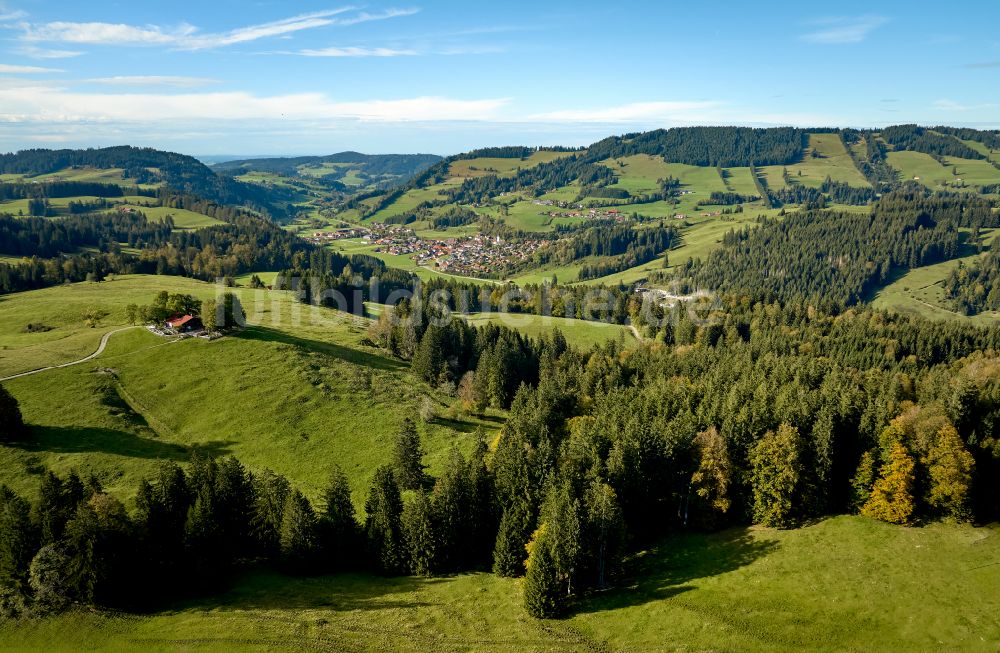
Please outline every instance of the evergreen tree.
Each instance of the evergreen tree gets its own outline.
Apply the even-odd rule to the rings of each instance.
[[[444,472],[436,482],[432,497],[434,520],[437,530],[439,565],[442,570],[453,571],[466,568],[475,557],[474,529],[477,516],[474,512],[473,491],[469,476],[469,469],[458,450],[453,447],[450,452],[449,459]]]
[[[358,527],[347,476],[339,466],[335,465],[323,494],[323,510],[320,516],[320,530],[328,566],[334,569],[341,569],[349,567],[355,562],[353,558],[358,545]]]
[[[17,400],[0,384],[0,442],[10,442],[18,440],[24,437],[26,430],[19,407]]]
[[[265,470],[255,478],[255,498],[251,521],[253,531],[260,553],[271,559],[277,559],[281,553],[281,536],[284,519],[284,511],[292,492],[291,483],[284,477],[269,470]]]
[[[365,529],[369,559],[375,568],[386,574],[400,573],[406,569],[406,553],[401,520],[403,505],[399,486],[390,467],[384,466],[376,470],[365,506],[366,516]]]
[[[30,518],[30,504],[4,485],[0,485],[0,587],[7,587],[19,590],[25,588],[28,578],[28,570],[32,557],[38,549],[37,532]]]
[[[420,438],[413,420],[405,418],[396,439],[393,453],[394,469],[397,481],[403,489],[414,490],[422,488],[424,480],[424,467],[422,460],[424,453],[420,442]]]
[[[316,516],[310,503],[300,491],[294,489],[287,497],[284,505],[280,536],[280,547],[282,566],[295,573],[304,573],[310,571],[316,556],[318,544]]]
[[[530,507],[524,502],[514,502],[504,510],[500,523],[494,550],[493,572],[497,575],[503,577],[517,577],[525,574],[525,564],[524,547],[530,536],[533,523]]]
[[[403,511],[402,519],[405,541],[407,546],[410,571],[420,576],[431,576],[438,568],[439,543],[436,531],[432,504],[426,494],[422,491],[418,491],[406,504]]]
[[[892,447],[887,463],[882,466],[879,479],[875,483],[869,498],[861,510],[864,515],[890,523],[903,524],[909,522],[914,510],[914,502],[913,491],[915,479],[914,473],[915,462],[901,442],[896,442]]]
[[[547,495],[542,514],[545,526],[545,538],[548,544],[556,571],[558,580],[563,592],[568,595],[572,593],[581,551],[581,525],[579,501],[573,496],[570,484],[565,482],[551,487]]]
[[[468,462],[469,472],[470,499],[472,520],[471,531],[469,538],[471,550],[469,560],[470,564],[477,567],[489,565],[492,560],[493,549],[497,538],[498,522],[493,479],[486,465],[486,458],[488,451],[484,432],[481,427],[476,432],[476,444]]]
[[[612,487],[598,479],[593,479],[587,489],[585,496],[585,506],[586,516],[583,540],[589,544],[594,577],[593,582],[599,590],[607,587],[607,577],[616,571],[625,542],[625,528],[621,510]]]
[[[557,566],[546,533],[546,527],[544,523],[535,533],[528,547],[528,557],[524,582],[524,606],[529,615],[536,618],[554,618],[562,615],[565,605],[565,596],[558,575]]]
[[[750,457],[753,498],[753,514],[756,522],[767,526],[786,527],[792,525],[800,508],[798,501],[800,497],[803,473],[802,456],[802,442],[797,428],[784,423],[775,431],[768,431],[751,451]]]
[[[935,442],[928,454],[927,467],[930,479],[929,505],[943,514],[958,520],[969,520],[969,504],[974,468],[974,460],[971,454],[966,450],[956,429],[950,425],[945,425],[937,433]]]

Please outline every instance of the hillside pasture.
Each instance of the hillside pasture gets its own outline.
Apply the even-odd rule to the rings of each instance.
[[[479,157],[468,159],[460,159],[449,163],[448,174],[450,178],[461,180],[467,178],[494,175],[505,177],[513,176],[520,169],[526,169],[575,154],[574,152],[563,152],[547,150],[539,150],[524,158]]]
[[[636,344],[635,338],[626,326],[586,320],[529,314],[491,312],[493,313],[475,313],[463,316],[470,325],[477,326],[492,323],[518,330],[529,337],[537,339],[549,334],[558,327],[571,345],[584,349],[588,349],[595,344],[599,345],[611,340],[620,339],[629,344]]]
[[[980,187],[978,186],[1000,184],[1000,170],[993,166],[989,161],[954,157],[944,157],[945,161],[951,168],[952,183]]]
[[[891,167],[899,171],[901,181],[917,181],[928,188],[934,190],[939,190],[952,181],[954,177],[950,169],[943,166],[929,155],[921,152],[903,151],[892,151],[887,154],[887,160]]]
[[[756,196],[758,193],[749,167],[734,167],[723,169],[723,172],[726,176],[726,190],[747,196]]]
[[[871,304],[875,307],[902,313],[907,313],[935,320],[954,320],[990,326],[1000,323],[1000,313],[988,311],[974,316],[966,316],[956,312],[945,296],[943,283],[949,274],[961,263],[967,266],[974,264],[981,254],[971,254],[953,259],[936,264],[912,269],[879,290],[872,299]],[[986,251],[1000,234],[1000,230],[994,229],[982,231],[981,241]],[[967,244],[966,250],[971,249]]]
[[[633,557],[612,589],[578,600],[567,619],[537,621],[526,616],[521,605],[521,581],[479,573],[432,579],[380,577],[356,574],[297,579],[262,570],[243,576],[222,594],[182,602],[160,612],[144,615],[80,611],[48,619],[0,625],[6,650],[174,651],[180,645],[201,651],[273,651],[296,650],[401,651],[425,650],[488,653],[619,651],[867,651],[937,650],[992,651],[1000,638],[996,614],[1000,608],[999,528],[936,524],[918,529],[894,526],[845,515],[798,529],[737,528],[707,535],[688,533],[669,537]]]
[[[769,188],[779,190],[787,185],[783,178],[782,171],[787,169],[791,183],[816,188],[820,187],[827,177],[836,182],[843,182],[855,187],[871,187],[858,170],[837,133],[811,133],[808,138],[808,145],[801,161],[785,166],[764,166],[758,169],[765,175]]]
[[[404,416],[416,416],[422,398],[429,396],[444,417],[420,426],[431,469],[439,468],[452,444],[467,452],[473,444],[471,433],[479,426],[494,428],[487,422],[450,411],[452,400],[421,385],[410,376],[407,365],[362,345],[369,320],[326,309],[301,305],[291,293],[238,289],[251,324],[242,332],[214,341],[162,338],[140,328],[114,334],[102,356],[87,363],[10,380],[3,384],[18,400],[33,437],[27,443],[0,448],[0,481],[31,497],[40,480],[36,470],[46,467],[63,472],[95,473],[110,491],[127,499],[140,478],[151,473],[159,460],[186,461],[195,448],[217,455],[233,453],[254,470],[269,468],[287,476],[315,500],[334,462],[344,467],[359,503],[376,466],[387,462],[392,440]],[[75,301],[71,287],[24,293],[3,299],[20,303],[18,314],[58,327],[34,339],[4,326],[0,341],[19,350],[22,368],[70,360],[79,354],[63,347],[62,357],[45,361],[37,355],[45,343],[60,342],[59,333],[85,330],[58,320],[56,297]],[[204,299],[215,295],[215,286],[194,281],[139,276],[83,287],[91,302],[113,311],[117,321],[130,298],[147,304],[160,289],[191,292]]]

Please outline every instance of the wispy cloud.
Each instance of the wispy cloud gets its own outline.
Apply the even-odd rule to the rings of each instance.
[[[338,25],[347,26],[367,22],[414,15],[420,11],[418,8],[407,8],[403,9],[391,8],[379,13],[374,14],[366,12],[361,12],[355,16],[336,21]]]
[[[509,100],[502,98],[467,100],[443,97],[421,97],[402,99],[339,102],[322,93],[309,93],[263,96],[245,92],[163,93],[90,93],[71,91],[59,87],[24,84],[17,86],[0,87],[0,122],[51,122],[152,123],[179,120],[224,121],[248,120],[287,121],[320,120],[350,120],[388,122],[477,120],[494,120]]]
[[[846,44],[862,42],[871,32],[889,21],[887,17],[872,15],[853,17],[831,17],[813,21],[809,24],[815,29],[799,37],[804,41],[817,44]]]
[[[975,62],[966,64],[962,67],[970,69],[985,69],[1000,68],[1000,60],[995,61]]]
[[[16,48],[11,52],[30,58],[47,60],[50,59],[61,59],[77,57],[85,53],[78,50],[66,50],[42,48],[28,44]]]
[[[154,86],[164,86],[184,88],[193,88],[220,83],[217,79],[199,77],[179,76],[113,76],[109,77],[92,78],[81,80],[83,83],[113,86],[133,87]]]
[[[419,51],[407,49],[396,49],[381,47],[370,48],[349,46],[350,47],[331,47],[319,49],[306,49],[299,51],[295,54],[308,57],[387,57],[410,56],[418,55]]]
[[[979,110],[994,109],[1000,107],[1000,105],[993,103],[983,103],[970,105],[949,99],[939,99],[934,102],[932,106],[936,109],[941,110],[963,112]]]
[[[48,73],[54,73],[63,72],[62,70],[42,67],[4,64],[0,64],[0,73],[5,74],[25,74]]]
[[[344,26],[414,14],[418,9],[390,9],[377,14],[360,11],[355,7],[347,6],[338,8],[302,14],[274,21],[243,27],[219,33],[200,33],[197,27],[186,23],[171,27],[156,25],[133,25],[122,23],[58,21],[38,24],[23,22],[17,25],[22,31],[21,40],[28,42],[52,42],[88,45],[125,45],[148,46],[162,45],[185,50],[209,49],[250,42],[269,37],[285,36],[295,32],[333,25]]]
[[[8,10],[2,5],[0,5],[0,22],[16,20],[26,17],[27,13],[21,10]]]

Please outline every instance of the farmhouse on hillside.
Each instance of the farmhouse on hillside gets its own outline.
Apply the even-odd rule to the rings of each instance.
[[[189,314],[174,316],[168,319],[165,324],[167,328],[173,329],[180,332],[187,332],[202,329],[202,324],[200,318]]]

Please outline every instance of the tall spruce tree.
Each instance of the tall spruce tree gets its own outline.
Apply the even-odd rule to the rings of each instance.
[[[396,439],[393,454],[394,469],[397,482],[402,489],[415,490],[421,488],[425,478],[424,471],[425,467],[422,462],[424,453],[414,421],[409,418],[405,418]]]
[[[535,533],[528,547],[528,557],[526,567],[526,573],[523,585],[523,597],[525,609],[534,618],[554,618],[562,615],[565,605],[565,594],[562,590],[559,574],[547,533],[546,525],[544,523]]]
[[[38,548],[37,531],[30,518],[30,504],[4,485],[0,485],[0,587],[8,587],[19,591],[27,587],[29,563]]]
[[[287,495],[283,511],[280,535],[280,545],[281,561],[284,568],[295,573],[307,573],[312,570],[315,564],[318,547],[317,521],[315,513],[307,498],[297,489]]]
[[[345,569],[356,563],[354,559],[358,544],[358,526],[347,476],[339,466],[335,465],[323,493],[323,510],[320,516],[320,530],[327,567],[334,569]]]
[[[409,566],[410,571],[415,574],[428,577],[434,574],[439,567],[439,543],[432,505],[427,495],[421,491],[417,491],[405,505],[402,516],[404,535],[408,554]]]
[[[366,519],[365,530],[369,560],[375,569],[387,574],[401,573],[406,570],[406,553],[401,519],[403,506],[400,489],[391,467],[383,466],[376,470],[365,505]]]

